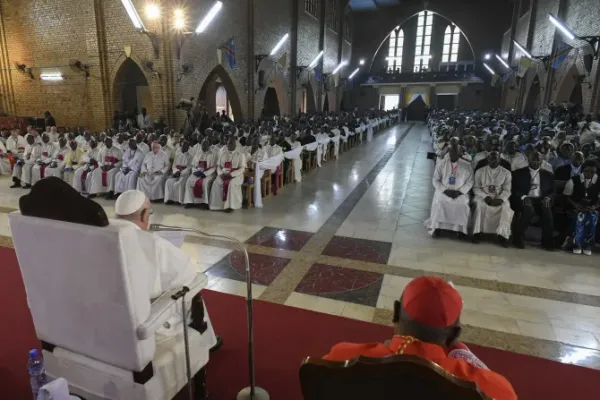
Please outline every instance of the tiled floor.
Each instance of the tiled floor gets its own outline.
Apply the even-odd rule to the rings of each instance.
[[[175,206],[155,205],[155,222],[197,228],[210,233],[228,235],[247,243],[252,269],[254,298],[387,325],[391,324],[392,305],[411,278],[425,274],[434,274],[452,281],[463,296],[464,308],[462,319],[466,341],[600,369],[600,269],[597,256],[587,257],[558,252],[550,253],[532,247],[525,250],[505,249],[490,243],[473,244],[450,238],[431,239],[422,225],[428,216],[433,189],[430,182],[434,164],[425,157],[431,147],[429,133],[423,125],[399,125],[379,132],[371,143],[355,148],[303,178],[302,182],[284,188],[279,195],[266,200],[264,209],[241,210],[231,214],[185,209]],[[183,248],[209,277],[208,288],[238,295],[245,295],[243,257],[227,242],[187,236]],[[0,187],[0,245],[11,245],[7,213],[15,209],[23,190],[9,190],[8,178],[1,178]],[[110,215],[114,215],[114,202],[100,201]]]

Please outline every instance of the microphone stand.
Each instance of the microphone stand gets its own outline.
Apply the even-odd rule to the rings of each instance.
[[[238,400],[269,400],[269,395],[266,390],[255,385],[254,354],[253,344],[254,340],[253,335],[253,307],[252,288],[249,258],[246,248],[241,242],[234,238],[226,236],[220,235],[209,234],[196,229],[158,224],[150,224],[150,231],[173,231],[188,232],[212,238],[223,239],[235,243],[241,248],[244,255],[246,276],[247,294],[246,302],[247,306],[248,347],[248,361],[250,385],[239,392],[236,398]]]

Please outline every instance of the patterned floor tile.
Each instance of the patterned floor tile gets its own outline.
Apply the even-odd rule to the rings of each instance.
[[[264,227],[246,242],[252,244],[286,250],[300,251],[313,235],[314,234],[308,232],[285,229],[281,229],[270,227]]]
[[[391,244],[389,243],[371,240],[345,237],[338,236],[334,236],[325,248],[322,254],[330,256],[345,258],[350,259],[384,264],[387,262],[391,248]]]
[[[280,272],[281,272],[291,260],[272,256],[252,253],[249,253],[250,268],[253,283],[266,286],[270,285]],[[209,276],[215,276],[240,281],[245,281],[246,277],[243,252],[233,252],[222,259],[211,268],[205,272]]]
[[[377,303],[377,301],[383,280],[383,275],[378,273],[358,270],[322,264],[313,264],[307,273],[295,289],[295,292],[323,297],[358,304],[374,307]]]

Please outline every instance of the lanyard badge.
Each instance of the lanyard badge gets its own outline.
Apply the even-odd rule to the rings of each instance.
[[[458,167],[458,161],[455,166],[454,163],[451,163],[451,175],[449,178],[449,185],[455,185],[456,183],[456,171]]]

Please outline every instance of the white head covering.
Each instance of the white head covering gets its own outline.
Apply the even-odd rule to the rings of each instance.
[[[128,190],[121,194],[118,198],[115,205],[115,213],[120,216],[125,216],[130,215],[142,208],[146,199],[146,195],[142,192],[137,190]]]

